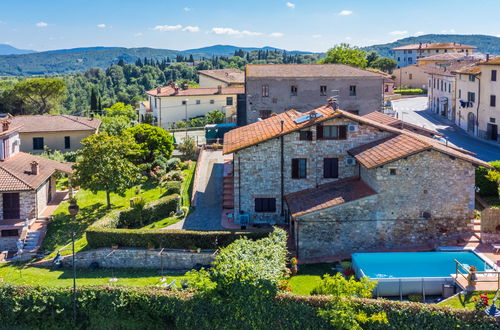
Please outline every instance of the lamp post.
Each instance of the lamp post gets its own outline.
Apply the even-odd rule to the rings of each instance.
[[[185,136],[187,139],[188,133],[188,125],[187,127],[188,121],[188,103],[189,99],[185,99],[183,100],[185,107],[185,115],[186,129]]]

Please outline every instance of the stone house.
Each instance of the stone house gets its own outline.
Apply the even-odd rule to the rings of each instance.
[[[23,239],[35,221],[41,214],[54,197],[56,190],[55,176],[57,172],[72,173],[71,163],[62,163],[26,153],[20,151],[21,140],[19,131],[20,127],[10,126],[10,120],[3,120],[0,135],[2,146],[0,150],[0,251],[16,249],[16,243],[19,238]]]
[[[335,104],[330,104],[305,113],[290,110],[253,124],[226,133],[223,150],[225,154],[233,153],[234,217],[236,223],[247,222],[251,223],[288,224],[300,259],[372,250],[413,246],[459,238],[473,230],[469,226],[474,208],[475,165],[488,166],[465,150],[447,145],[429,137],[427,133],[408,130],[394,121],[391,126],[384,114],[361,116],[337,109]]]
[[[199,80],[199,88],[217,88],[218,86],[227,87],[244,87],[245,80],[245,76],[244,72],[238,69],[219,69],[215,70],[198,70]]]
[[[101,124],[101,120],[96,118],[67,115],[23,115],[19,116],[15,116],[11,118],[12,126],[20,126],[19,132],[21,151],[32,153],[43,153],[45,146],[52,150],[59,150],[65,152],[74,151],[81,148],[81,140],[93,134],[97,133]]]
[[[302,112],[324,105],[329,97],[335,96],[342,108],[353,113],[362,115],[375,111],[381,110],[383,105],[384,75],[374,72],[340,64],[268,64],[264,65],[248,64],[245,71],[246,111],[239,111],[238,115],[241,125],[250,124],[269,117],[273,114],[280,114],[287,110],[293,109]]]

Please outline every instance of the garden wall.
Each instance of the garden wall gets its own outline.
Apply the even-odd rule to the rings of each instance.
[[[500,230],[497,230],[497,228],[500,224],[500,209],[488,208],[481,211],[481,241],[484,243],[498,243],[500,240]]]
[[[109,268],[138,268],[176,270],[190,270],[200,265],[206,266],[211,265],[214,259],[214,251],[208,251],[194,252],[178,250],[154,250],[127,248],[117,249],[104,248],[94,250],[79,252],[75,255],[75,263],[78,268],[89,268],[92,263],[97,262],[100,267]],[[72,255],[64,257],[63,265],[66,267],[72,266]],[[40,267],[52,267],[52,260],[37,263],[33,265]]]

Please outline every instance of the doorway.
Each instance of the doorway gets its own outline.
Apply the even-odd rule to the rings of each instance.
[[[498,137],[498,125],[489,123],[487,125],[487,139],[490,140],[497,141]]]
[[[467,131],[470,133],[474,133],[475,121],[475,117],[474,113],[470,112],[469,111],[467,118]]]
[[[2,194],[3,200],[3,219],[20,219],[20,198],[19,193],[4,193]]]

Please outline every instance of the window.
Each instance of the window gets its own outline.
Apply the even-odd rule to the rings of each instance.
[[[270,117],[272,112],[270,111],[272,110],[260,110],[259,113],[259,118],[264,119],[266,119]]]
[[[19,231],[16,229],[12,229],[8,230],[2,230],[1,233],[0,237],[15,237],[19,236]]]
[[[475,102],[475,93],[473,92],[468,92],[467,98],[468,102]]]
[[[461,98],[461,91],[459,88],[458,93],[458,97]]]
[[[448,93],[451,93],[451,83],[449,83],[448,86]]]
[[[411,64],[412,64],[412,58],[408,58],[408,63]]]
[[[292,159],[292,178],[295,179],[302,179],[307,177],[307,159],[305,158],[294,158],[296,159]]]
[[[299,134],[299,140],[307,141],[311,141],[313,140],[312,131],[300,131]]]
[[[255,212],[267,212],[271,213],[272,212],[276,212],[276,199],[274,198],[255,198]]]
[[[65,149],[70,149],[71,147],[71,145],[70,136],[66,136],[65,135],[64,140]]]
[[[34,137],[33,140],[33,150],[43,150],[44,148],[44,138],[42,137]]]
[[[351,85],[349,88],[349,95],[352,96],[356,96],[356,87],[355,85]]]
[[[392,175],[397,175],[397,169],[395,168],[390,168],[389,170],[389,174]]]
[[[291,88],[291,95],[293,96],[297,96],[298,92],[298,87],[296,85],[292,85]]]
[[[441,89],[440,87],[441,91],[445,90],[443,88],[443,84],[444,84],[443,80],[440,81],[441,85]]]
[[[475,76],[473,75],[469,75],[468,79],[469,81],[474,82],[475,80]]]
[[[409,80],[412,80],[412,76],[413,77],[411,73],[409,75]]]
[[[317,128],[317,139],[321,139],[344,140],[347,139],[347,125],[339,125],[341,126],[333,125],[318,125]]]
[[[226,106],[232,106],[233,104],[233,97],[226,97]]]
[[[267,85],[262,85],[262,97],[269,97],[269,86]]]
[[[327,86],[322,85],[321,87],[320,85],[320,95],[322,96],[326,96],[327,94]]]
[[[201,104],[201,100],[196,100],[196,104],[198,105]]]
[[[492,107],[496,107],[496,95],[490,95],[490,106]]]
[[[338,158],[324,158],[323,163],[323,174],[324,178],[338,178]]]
[[[216,102],[213,100],[214,99],[210,100],[210,104],[214,104]]]
[[[187,105],[187,100],[182,100],[182,105]]]
[[[492,70],[491,73],[491,81],[497,81],[497,70]]]
[[[496,122],[496,118],[490,117],[489,119],[491,123],[495,123]]]

